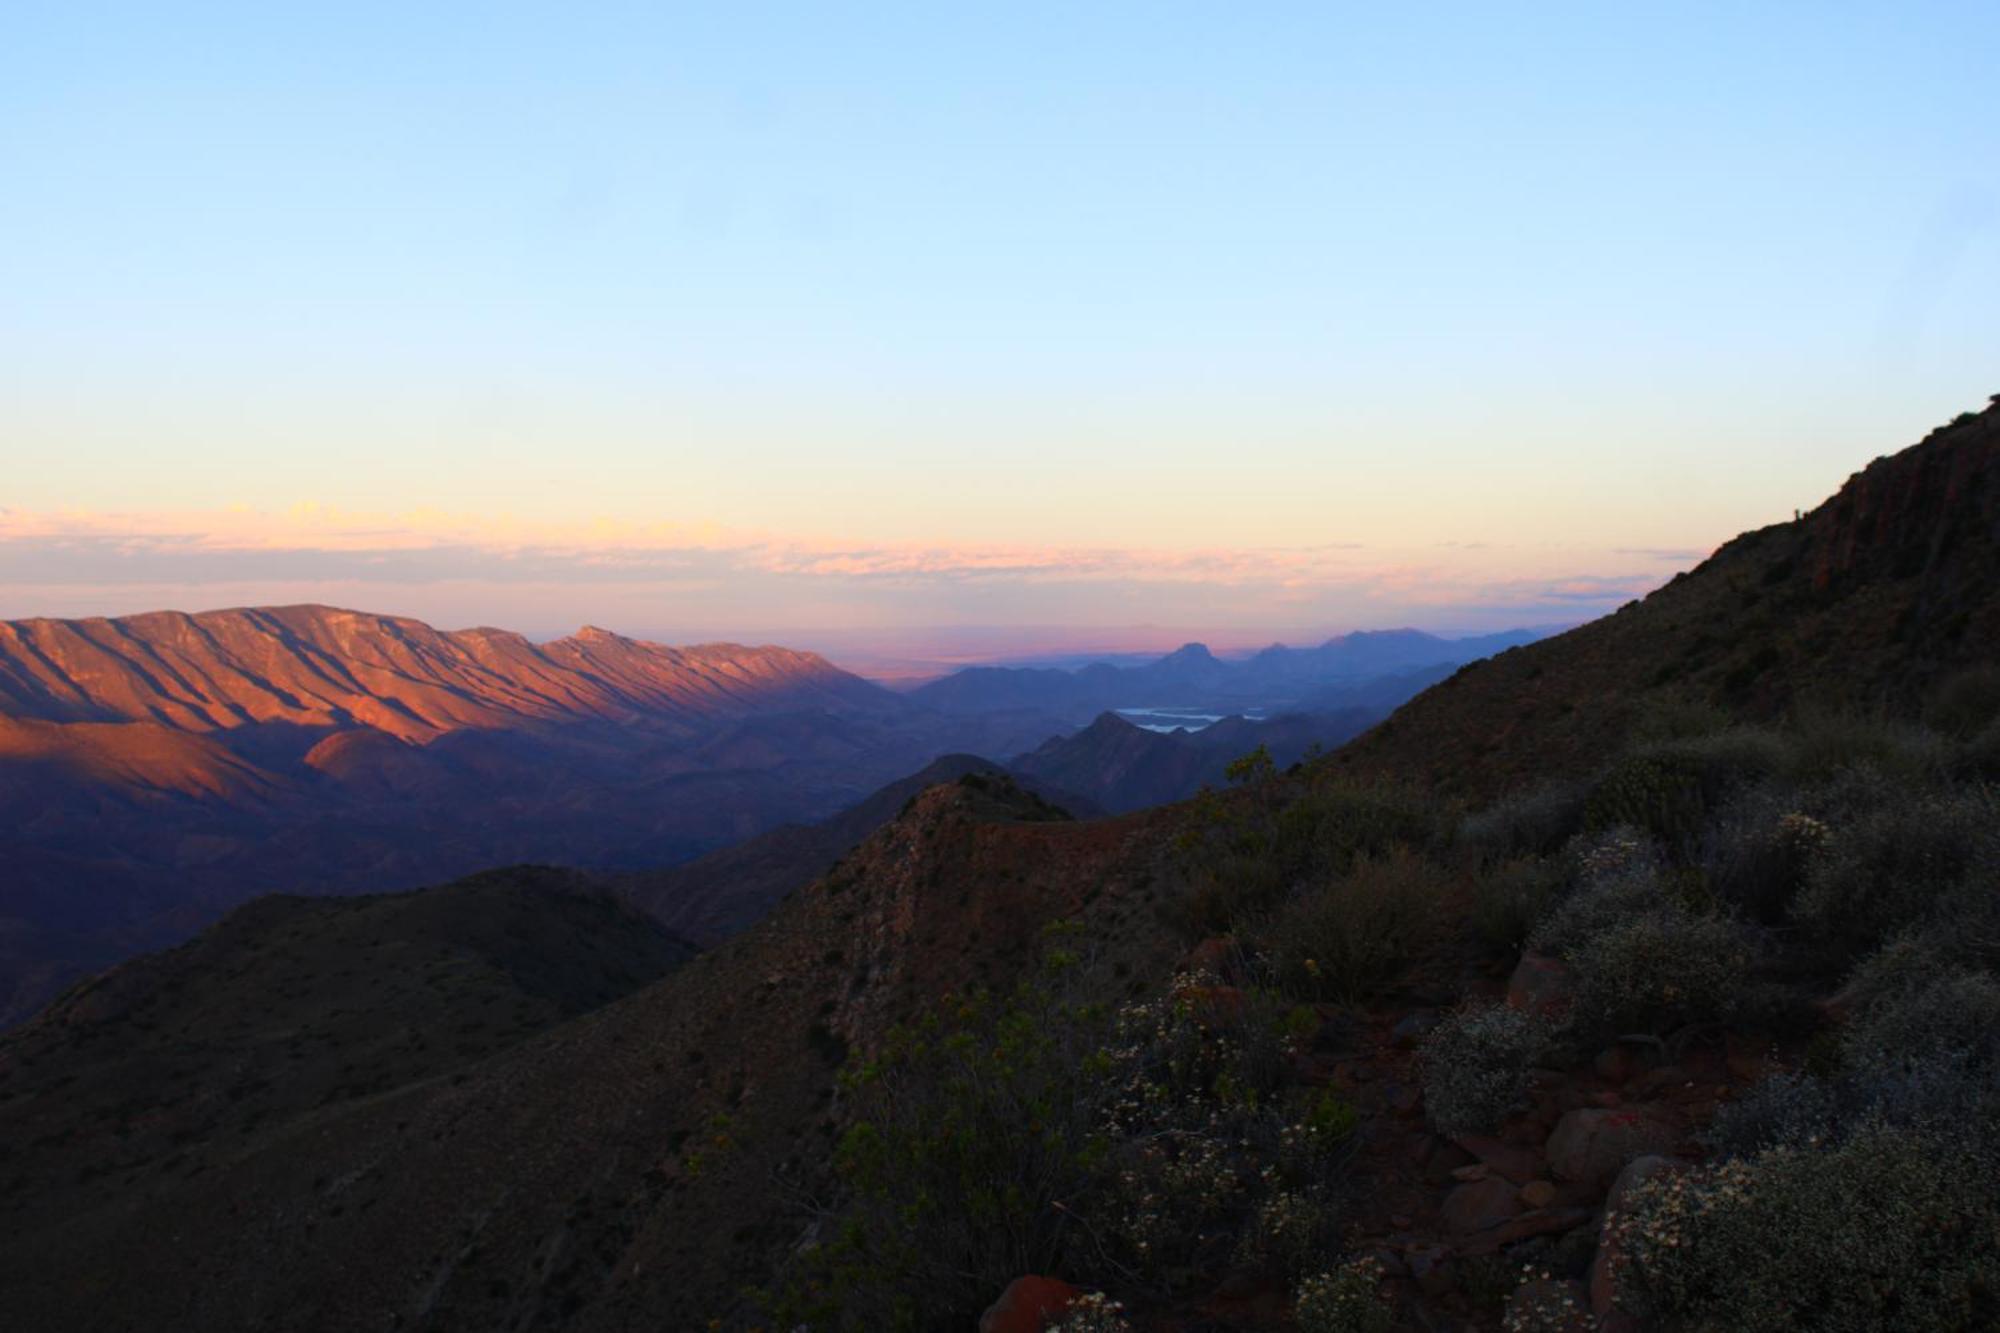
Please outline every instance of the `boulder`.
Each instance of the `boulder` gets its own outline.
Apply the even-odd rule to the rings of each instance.
[[[1678,1137],[1673,1125],[1643,1109],[1615,1109],[1587,1108],[1566,1112],[1547,1141],[1546,1154],[1551,1171],[1560,1179],[1591,1186],[1608,1185],[1627,1163],[1646,1155],[1670,1151]]]
[[[1686,1162],[1658,1155],[1645,1155],[1630,1161],[1618,1174],[1607,1196],[1597,1249],[1589,1271],[1588,1284],[1590,1307],[1598,1317],[1612,1316],[1618,1305],[1618,1282],[1622,1267],[1622,1248],[1618,1240],[1618,1222],[1633,1189],[1643,1181],[1688,1168]]]
[[[1462,1135],[1452,1141],[1471,1157],[1488,1166],[1491,1172],[1504,1177],[1518,1185],[1534,1179],[1543,1174],[1545,1162],[1542,1155],[1530,1148],[1519,1146],[1491,1136],[1479,1135]]]
[[[1468,1239],[1511,1220],[1522,1211],[1515,1187],[1501,1179],[1490,1177],[1458,1185],[1447,1194],[1442,1206],[1442,1217],[1448,1229],[1461,1240]]]
[[[1049,1320],[1064,1313],[1075,1299],[1082,1294],[1080,1289],[1058,1279],[1037,1275],[1027,1275],[1014,1280],[980,1318],[977,1333],[1040,1333]]]
[[[1567,1012],[1573,1000],[1573,988],[1568,967],[1558,959],[1531,952],[1523,955],[1509,981],[1506,1002],[1510,1008],[1544,1018],[1558,1017]]]

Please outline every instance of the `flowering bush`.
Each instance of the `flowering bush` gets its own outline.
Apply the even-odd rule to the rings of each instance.
[[[1285,1270],[1330,1239],[1338,1214],[1340,1178],[1354,1121],[1352,1108],[1326,1095],[1303,1107],[1286,1108],[1275,1095],[1278,1070],[1257,1050],[1283,1038],[1281,1021],[1259,1011],[1260,997],[1243,997],[1231,1023],[1213,1021],[1213,979],[1196,974],[1180,977],[1165,997],[1121,1009],[1106,1056],[1104,1134],[1113,1147],[1113,1169],[1105,1195],[1093,1210],[1094,1223],[1126,1267],[1164,1289],[1177,1289],[1227,1263],[1231,1255]]]
[[[1693,1330],[1949,1330],[1993,1327],[2000,1288],[2000,1204],[1996,1204],[1990,1148],[1877,1124],[1830,1148],[1783,1145],[1705,1169],[1649,1180],[1636,1188],[1614,1223],[1617,1289],[1629,1312]]]
[[[1295,1298],[1295,1318],[1301,1333],[1387,1333],[1393,1324],[1392,1311],[1379,1292],[1384,1269],[1376,1259],[1364,1256],[1350,1260],[1336,1268],[1308,1278],[1301,1283]]]
[[[1049,1333],[1131,1333],[1132,1326],[1125,1316],[1125,1306],[1100,1293],[1092,1292],[1077,1297],[1057,1320],[1047,1326]]]
[[[1448,1136],[1492,1131],[1511,1112],[1524,1104],[1530,1064],[1555,1035],[1546,1021],[1502,1005],[1464,1007],[1447,1016],[1424,1041],[1420,1054],[1424,1072],[1425,1108],[1433,1126]]]
[[[1566,952],[1577,983],[1571,1019],[1580,1028],[1602,1032],[1661,1031],[1684,1022],[1724,1017],[1738,1005],[1752,957],[1747,937],[1734,923],[1718,917],[1695,915],[1677,907],[1661,906],[1600,930]]]

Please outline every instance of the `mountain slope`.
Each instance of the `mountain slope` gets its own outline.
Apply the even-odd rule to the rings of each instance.
[[[1745,533],[1669,585],[1603,619],[1467,667],[1418,697],[1334,758],[1340,767],[1401,777],[1476,796],[1495,794],[1520,781],[1583,773],[1615,752],[1634,723],[1665,700],[1711,704],[1753,720],[1816,709],[1879,709],[1909,714],[1956,672],[1993,663],[2000,651],[2000,470],[2000,404],[1937,429],[1917,445],[1872,463],[1823,504],[1796,520]]]
[[[1010,770],[1061,790],[1078,792],[1105,809],[1120,813],[1185,799],[1207,785],[1222,786],[1229,763],[1263,745],[1281,768],[1298,761],[1316,746],[1330,748],[1350,739],[1383,715],[1383,710],[1351,710],[1325,715],[1289,714],[1266,721],[1229,717],[1199,730],[1154,731],[1139,727],[1108,711],[1079,733],[1054,738],[1009,762]]]
[[[828,876],[741,937],[621,1001],[444,1078],[291,1116],[248,1142],[135,1180],[115,1201],[35,1177],[8,1205],[37,1223],[0,1253],[0,1289],[22,1325],[48,1330],[183,1327],[340,1330],[394,1326],[474,1330],[560,1325],[580,1329],[699,1327],[767,1275],[800,1238],[790,1192],[812,1190],[823,1167],[835,1068],[849,1046],[869,1047],[936,998],[981,981],[1002,984],[1029,959],[1044,920],[1078,912],[1099,923],[1094,934],[1157,968],[1148,898],[1162,841],[1147,817],[1085,825],[1049,818],[1046,805],[1009,784],[976,776],[926,792]],[[89,1057],[86,1037],[13,1077],[19,1092],[0,1107],[0,1141],[19,1142],[29,1115]],[[229,1078],[230,1061],[210,1059],[198,1092]]]
[[[890,783],[863,801],[825,821],[810,825],[786,825],[677,866],[623,876],[621,891],[675,931],[703,944],[717,942],[751,925],[789,893],[813,881],[859,843],[893,819],[918,793],[975,772],[1011,781],[1021,776],[974,755],[945,755],[911,776]],[[1089,817],[1101,813],[1092,803],[1027,777],[1023,786],[1075,817]]]
[[[41,1224],[33,1203],[59,1197],[67,1211],[105,1205],[214,1164],[213,1152],[244,1150],[284,1123],[438,1076],[655,981],[694,955],[693,947],[571,872],[526,867],[492,872],[431,890],[343,899],[271,897],[249,904],[180,949],[138,959],[73,989],[27,1025],[0,1038],[0,1177],[10,1180],[0,1210],[10,1229]]]

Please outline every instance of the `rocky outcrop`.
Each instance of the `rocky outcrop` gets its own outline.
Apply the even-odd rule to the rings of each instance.
[[[1678,1136],[1673,1124],[1646,1109],[1588,1108],[1570,1111],[1562,1117],[1548,1141],[1546,1152],[1550,1168],[1559,1179],[1596,1187],[1611,1182],[1628,1163],[1641,1156],[1671,1150]]]

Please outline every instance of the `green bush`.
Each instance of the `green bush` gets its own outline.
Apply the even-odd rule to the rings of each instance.
[[[1524,860],[1506,863],[1478,877],[1473,884],[1473,896],[1467,919],[1475,942],[1488,954],[1505,959],[1521,952],[1540,923],[1549,915],[1560,896],[1562,877],[1560,866],[1548,860]]]
[[[1698,915],[1664,905],[1606,927],[1564,953],[1573,971],[1575,998],[1570,1017],[1579,1029],[1595,1033],[1663,1032],[1686,1023],[1724,1018],[1740,1003],[1753,956],[1744,930],[1724,918]]]
[[[1903,929],[1916,924],[1970,881],[1988,885],[2000,870],[2000,804],[1984,789],[1943,792],[1884,793],[1884,799],[1841,823],[1833,820],[1823,850],[1809,858],[1805,882],[1792,904],[1792,919],[1819,946],[1827,962],[1841,966],[1878,946]]]
[[[1961,670],[1946,678],[1936,689],[1925,711],[1925,720],[1932,727],[1948,735],[1963,738],[1975,736],[2000,719],[2000,668],[1990,665],[1981,665]]]
[[[1786,1145],[1638,1186],[1615,1224],[1622,1253],[1621,1298],[1631,1313],[1688,1330],[1842,1330],[1964,1330],[1993,1328],[2000,1315],[2000,1202],[1988,1146],[1878,1124],[1824,1150]]]
[[[1794,722],[1790,731],[1796,774],[1806,780],[1830,778],[1848,769],[1867,769],[1905,783],[1934,781],[1948,765],[1949,750],[1939,735],[1899,719],[1851,714],[1807,714]]]
[[[1300,1333],[1385,1333],[1394,1326],[1393,1309],[1381,1296],[1382,1266],[1378,1261],[1364,1255],[1302,1282],[1295,1296],[1294,1317]]]
[[[1380,991],[1398,979],[1436,936],[1446,881],[1442,871],[1424,857],[1401,847],[1381,856],[1361,858],[1323,889],[1297,898],[1277,915],[1264,931],[1282,991],[1301,999],[1354,1001]]]
[[[1007,998],[981,994],[954,1001],[920,1025],[894,1032],[879,1056],[842,1074],[856,1116],[837,1146],[836,1167],[848,1198],[828,1240],[811,1253],[773,1306],[783,1322],[827,1329],[925,1329],[949,1324],[970,1325],[994,1293],[1023,1272],[1065,1271],[1077,1239],[1074,1215],[1051,1205],[1087,1197],[1109,1154],[1104,1124],[1111,1018],[1104,1008],[1078,1000],[1067,955],[1057,953],[1049,970]]]
[[[1119,1014],[1102,1081],[1106,1101],[1103,1124],[1113,1147],[1104,1189],[1089,1207],[1091,1231],[1123,1272],[1139,1275],[1154,1290],[1178,1290],[1215,1276],[1238,1257],[1279,1267],[1295,1262],[1297,1248],[1330,1242],[1340,1217],[1354,1110],[1325,1092],[1288,1106],[1257,1044],[1278,1040],[1279,1024],[1265,1024],[1246,1008],[1224,1023],[1214,1011],[1215,990],[1200,978],[1182,977],[1167,997],[1127,1007]]]
[[[1469,851],[1479,865],[1552,854],[1582,828],[1586,791],[1572,783],[1548,783],[1519,794],[1503,798],[1460,822],[1457,838],[1459,845]]]
[[[1642,842],[1615,832],[1592,840],[1571,855],[1577,886],[1530,933],[1530,946],[1537,952],[1565,957],[1606,930],[1646,912],[1667,906],[1672,900],[1659,869]]]
[[[1974,1071],[2000,1071],[2000,980],[1985,972],[1949,972],[1909,978],[1868,1007],[1850,1026],[1843,1042],[1849,1068],[1894,1071],[1922,1064],[1946,1063]]]
[[[1620,759],[1598,782],[1585,802],[1583,825],[1597,831],[1627,825],[1644,831],[1675,849],[1692,849],[1709,811],[1733,793],[1784,772],[1793,762],[1786,743],[1770,732],[1737,727],[1693,738],[1654,745]]]
[[[1554,1039],[1554,1029],[1546,1022],[1501,1004],[1464,1007],[1447,1016],[1423,1043],[1420,1051],[1427,1116],[1434,1127],[1445,1136],[1492,1132],[1512,1112],[1526,1105],[1530,1065]]]
[[[1187,931],[1196,937],[1238,929],[1300,887],[1347,874],[1359,860],[1379,856],[1398,846],[1429,848],[1439,844],[1448,829],[1444,815],[1427,796],[1402,786],[1345,779],[1321,771],[1302,781],[1283,779],[1265,782],[1251,793],[1231,797],[1209,793],[1195,802],[1190,829],[1177,840],[1181,873],[1189,888],[1180,910]]]
[[[1825,848],[1830,833],[1825,823],[1800,811],[1797,793],[1766,788],[1749,793],[1732,802],[1711,821],[1702,840],[1699,865],[1717,897],[1767,926],[1780,923],[1803,883],[1812,858]]]
[[[1430,848],[1448,832],[1445,820],[1431,797],[1414,789],[1390,783],[1321,778],[1277,814],[1274,833],[1274,856],[1293,883],[1345,874],[1361,859],[1379,856],[1396,847]]]

